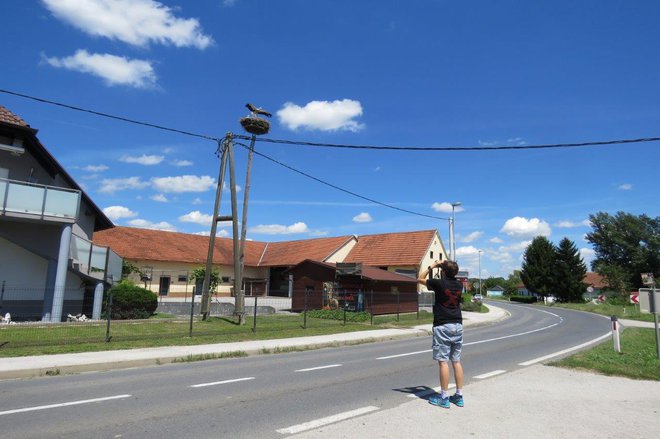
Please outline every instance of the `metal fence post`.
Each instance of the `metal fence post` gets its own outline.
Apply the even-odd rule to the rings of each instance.
[[[346,324],[347,310],[346,291],[344,291],[343,296],[343,300],[344,304],[343,305],[343,325],[345,326]]]
[[[252,331],[256,333],[257,317],[257,295],[255,294],[254,298],[254,302],[253,321],[253,327]]]
[[[370,310],[371,320],[371,325],[373,325],[373,319],[374,315],[373,310],[374,303],[373,298],[373,288],[370,292],[371,300],[371,306]]]
[[[304,318],[303,329],[306,329],[307,327],[307,315],[308,299],[308,295],[309,291],[306,289],[305,288],[304,299]]]
[[[194,311],[195,297],[195,289],[193,286],[193,292],[191,298],[190,316],[189,329],[189,337],[192,338],[193,326]]]
[[[400,293],[401,292],[397,291],[397,322],[399,321],[400,307]]]
[[[110,335],[110,331],[111,319],[113,298],[112,293],[112,287],[109,291],[108,298],[107,316],[106,333],[106,343],[111,341],[112,336]]]

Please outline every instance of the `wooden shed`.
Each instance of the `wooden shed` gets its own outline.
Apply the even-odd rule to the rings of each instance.
[[[416,312],[418,304],[417,280],[409,277],[378,268],[356,264],[338,264],[321,262],[308,259],[287,270],[293,275],[292,310],[297,311],[316,309],[346,309],[350,311],[365,311],[375,314],[387,314],[399,312]]]

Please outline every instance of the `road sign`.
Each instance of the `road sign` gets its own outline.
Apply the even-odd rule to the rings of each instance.
[[[604,302],[605,301],[605,297],[604,295],[599,295],[597,298],[600,302]]]
[[[647,288],[640,288],[638,298],[640,305],[640,311],[643,313],[651,313],[658,312],[660,301],[660,290],[657,289],[655,290]],[[656,309],[653,309],[651,300],[651,296],[655,291],[655,301]]]
[[[641,273],[642,283],[645,285],[649,286],[653,286],[654,284],[654,274],[652,273]]]
[[[630,302],[634,304],[639,304],[639,293],[632,293],[630,296]]]

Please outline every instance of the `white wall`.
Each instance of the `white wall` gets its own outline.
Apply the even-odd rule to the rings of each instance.
[[[13,299],[36,300],[43,299],[44,290],[46,283],[46,279],[48,264],[47,260],[28,251],[16,245],[5,239],[0,237],[0,283],[5,280],[5,287],[22,289],[20,297],[11,297],[6,293],[4,299]]]

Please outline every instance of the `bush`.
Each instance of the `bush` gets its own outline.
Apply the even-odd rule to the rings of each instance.
[[[112,308],[111,317],[114,319],[145,319],[153,315],[158,305],[157,296],[151,291],[144,288],[140,287],[129,281],[124,280],[110,289],[109,293],[112,293]]]
[[[525,296],[515,295],[510,297],[510,300],[515,302],[526,303],[535,303],[537,300],[537,298],[533,296]]]
[[[462,311],[475,312],[480,312],[481,310],[482,302],[480,301],[473,302],[471,301],[464,301],[461,305],[461,307]]]
[[[319,310],[311,310],[306,312],[308,317],[325,319],[340,320],[344,319],[344,310],[337,310],[321,309]],[[346,320],[352,322],[364,322],[370,320],[370,314],[367,312],[346,312]]]

